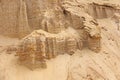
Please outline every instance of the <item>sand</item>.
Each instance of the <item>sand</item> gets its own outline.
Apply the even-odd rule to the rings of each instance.
[[[54,59],[50,60],[47,61],[47,68],[45,69],[39,69],[33,70],[33,71],[21,65],[17,64],[17,57],[14,56],[14,52],[13,54],[6,54],[3,50],[0,54],[0,80],[90,80],[88,79],[97,80],[120,80],[120,68],[119,70],[120,62],[120,54],[119,56],[120,45],[119,41],[120,37],[120,33],[117,29],[116,25],[112,20],[108,19],[104,19],[102,20],[98,20],[102,28],[102,48],[101,52],[97,53],[93,53],[95,52],[89,50],[86,48],[81,51],[78,50],[73,56],[65,55],[60,55]],[[1,38],[1,46],[4,45],[12,44],[18,41],[17,39],[2,37]]]
[[[57,56],[57,57],[50,60],[47,60],[47,68],[45,69],[40,68],[33,70],[31,70],[26,67],[22,65],[18,64],[18,58],[19,57],[15,56],[15,52],[11,53],[13,54],[8,54],[6,53],[6,49],[8,46],[17,45],[17,44],[20,40],[17,38],[12,38],[4,36],[0,34],[0,80],[120,80],[120,30],[118,30],[118,27],[116,23],[110,18],[106,18],[104,19],[97,19],[98,23],[101,28],[102,44],[102,48],[100,52],[98,53],[96,53],[92,51],[87,48],[83,48],[82,50],[77,50],[74,55],[71,56],[67,54]],[[94,2],[101,3],[107,3],[111,4],[112,3],[117,5],[118,4],[119,6],[119,0],[112,0],[106,1],[108,0],[80,0],[77,2],[86,3],[90,3],[96,1]],[[63,34],[66,35],[68,34]]]

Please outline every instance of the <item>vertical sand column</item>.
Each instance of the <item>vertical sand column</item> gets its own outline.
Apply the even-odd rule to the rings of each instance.
[[[29,33],[30,33],[30,28],[28,22],[27,13],[25,1],[21,0],[20,1],[20,9],[18,15],[18,29],[17,27],[18,31],[17,29],[19,37],[21,38],[25,36]]]

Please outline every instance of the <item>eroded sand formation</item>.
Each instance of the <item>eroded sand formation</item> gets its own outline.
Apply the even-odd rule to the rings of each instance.
[[[41,80],[39,79],[46,80],[59,80],[58,78],[62,77],[60,80],[119,80],[120,73],[119,66],[119,50],[120,45],[118,36],[120,36],[119,30],[120,22],[120,4],[114,3],[109,0],[107,1],[101,0],[11,0],[0,0],[0,34],[4,36],[12,37],[12,39],[16,38],[20,39],[17,42],[9,43],[5,45],[3,36],[1,39],[4,42],[1,41],[1,45],[2,45],[0,50],[2,54],[0,54],[0,62],[4,65],[0,65],[0,70],[5,73],[0,73],[0,79],[5,80]],[[35,71],[42,68],[43,71]],[[33,69],[33,73],[28,70]],[[9,72],[13,70],[13,75]],[[24,72],[24,78],[21,73]],[[28,68],[20,68],[26,66]],[[14,74],[19,73],[18,76]],[[44,76],[40,75],[44,73]],[[48,75],[48,79],[45,75]],[[6,51],[7,54],[3,53]],[[30,79],[30,75],[32,76]],[[9,42],[9,38],[8,39]]]
[[[40,30],[36,30],[29,35],[23,39],[21,43],[19,43],[19,48],[18,46],[17,54],[19,57],[19,61],[24,64],[33,68],[34,68],[35,64],[38,68],[39,66],[36,65],[44,65],[45,61],[45,59],[50,59],[56,57],[57,55],[66,53],[70,54],[74,54],[77,49],[82,49],[84,45],[88,46],[88,48],[96,52],[99,52],[101,48],[101,33],[100,28],[96,20],[83,11],[84,15],[80,12],[76,13],[72,11],[71,12],[72,8],[70,8],[71,10],[68,9],[66,5],[68,3],[63,1],[62,4],[57,5],[60,2],[56,1],[50,1],[55,3],[54,4],[53,6],[50,2],[48,5],[46,10],[45,8],[45,12],[41,13],[40,13],[43,19],[41,21],[41,28]],[[42,63],[44,64],[39,64]],[[52,6],[50,6],[51,4]],[[80,11],[82,11],[81,9]]]

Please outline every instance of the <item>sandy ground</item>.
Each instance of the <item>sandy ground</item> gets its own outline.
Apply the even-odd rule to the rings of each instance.
[[[37,69],[33,71],[23,66],[18,65],[16,61],[17,61],[16,58],[12,55],[7,54],[5,55],[4,56],[4,52],[0,57],[3,57],[0,59],[0,63],[3,65],[0,65],[0,80],[66,80],[67,76],[67,71],[68,73],[67,67],[68,67],[67,65],[70,58],[68,55],[60,56],[58,56],[55,60],[51,60],[47,62],[47,69]],[[8,57],[9,55],[9,59]]]
[[[0,80],[120,80],[120,68],[119,70],[120,64],[120,51],[119,53],[120,47],[120,32],[117,28],[115,23],[109,19],[105,19],[103,20],[98,20],[101,26],[102,30],[102,49],[100,53],[95,53],[87,49],[83,49],[82,51],[76,51],[76,54],[72,56],[66,55],[61,55],[54,59],[47,61],[47,69],[37,69],[33,71],[23,66],[17,64],[17,57],[14,56],[14,52],[13,54],[6,54],[4,50],[0,52]],[[6,47],[5,46],[17,43],[20,40],[11,38],[0,36],[0,49],[2,50],[2,46]]]

